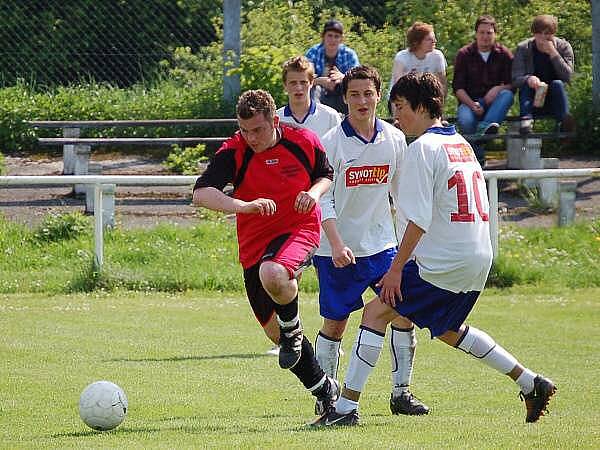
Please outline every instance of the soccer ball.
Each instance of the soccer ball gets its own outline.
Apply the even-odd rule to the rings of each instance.
[[[128,403],[127,398],[124,392],[120,387],[113,383],[108,381],[97,381],[87,386],[83,391],[80,397],[79,404],[79,414],[84,423],[95,430],[104,431],[113,429],[123,422],[127,413]]]

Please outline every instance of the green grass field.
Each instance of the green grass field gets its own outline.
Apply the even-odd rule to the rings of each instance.
[[[0,447],[5,448],[428,448],[598,448],[600,437],[600,402],[598,344],[600,337],[600,289],[556,290],[523,287],[505,291],[489,290],[484,293],[469,322],[484,329],[528,366],[552,378],[560,388],[550,405],[550,415],[535,424],[524,424],[525,407],[517,398],[518,388],[513,382],[462,353],[430,339],[426,332],[420,331],[412,391],[432,407],[429,417],[391,417],[388,408],[390,363],[386,346],[361,401],[362,426],[350,429],[308,430],[302,425],[312,418],[313,400],[290,373],[279,369],[275,358],[264,355],[269,346],[242,295],[190,292],[182,294],[117,292],[47,296],[40,294],[0,294],[0,359]],[[101,433],[88,429],[78,418],[78,395],[88,383],[101,379],[113,380],[127,391],[130,407],[126,421],[114,431]],[[319,325],[316,299],[313,293],[300,298],[306,333],[312,338]],[[355,314],[348,329],[340,371],[343,377],[359,316]]]

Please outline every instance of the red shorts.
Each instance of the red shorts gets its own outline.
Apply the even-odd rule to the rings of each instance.
[[[258,263],[244,270],[244,281],[248,299],[255,315],[258,321],[264,326],[268,323],[275,311],[274,302],[262,285],[259,275],[260,265],[265,261],[270,261],[278,263],[285,267],[289,274],[291,279],[297,278],[306,268],[310,266],[312,257],[317,248],[311,240],[306,238],[301,231],[282,235],[276,238],[268,244],[264,254]]]

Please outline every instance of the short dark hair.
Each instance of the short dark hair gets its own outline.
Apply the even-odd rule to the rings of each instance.
[[[420,75],[414,73],[410,73],[398,79],[398,80],[393,86],[390,93],[390,100],[393,102],[401,98],[405,98],[415,112],[420,107],[427,111],[432,119],[441,118],[444,101],[444,90],[438,78],[433,73],[424,73]]]
[[[324,34],[328,31],[333,31],[342,34],[344,33],[343,25],[340,21],[333,19],[331,19],[325,23],[322,34]]]
[[[341,86],[343,95],[345,96],[347,92],[349,82],[356,79],[363,79],[372,80],[376,88],[378,94],[382,93],[381,92],[381,78],[377,70],[373,67],[365,65],[360,65],[350,69],[346,72]]]
[[[542,33],[547,30],[550,34],[555,34],[557,30],[558,24],[558,20],[555,16],[551,15],[537,15],[533,20],[531,26],[531,31],[533,34],[538,33]]]
[[[495,32],[498,33],[498,26],[496,21],[494,17],[490,15],[482,15],[480,16],[479,16],[475,24],[475,32],[477,32],[478,28],[481,24],[488,24],[493,26]]]
[[[410,51],[415,51],[419,45],[434,29],[432,25],[423,22],[417,21],[408,29],[406,34],[407,42],[408,47]]]
[[[245,120],[250,119],[260,112],[267,120],[271,120],[274,116],[276,107],[273,97],[267,91],[261,90],[249,90],[241,94],[238,100],[236,110],[237,117]]]

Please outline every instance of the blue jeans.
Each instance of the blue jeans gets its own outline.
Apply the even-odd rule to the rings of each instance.
[[[519,90],[520,116],[523,118],[530,118],[542,116],[553,116],[558,122],[562,122],[564,118],[569,112],[569,105],[564,84],[561,80],[553,80],[548,86],[548,90],[546,95],[545,102],[542,108],[536,108],[532,105],[535,94],[535,90],[531,88],[526,84]]]
[[[513,91],[504,89],[499,92],[495,99],[490,105],[486,105],[482,98],[476,100],[484,109],[484,114],[482,118],[476,115],[467,105],[462,103],[458,106],[457,117],[457,122],[460,129],[464,134],[475,134],[479,128],[484,127],[493,122],[500,124],[504,121],[509,110],[512,105],[514,98]],[[480,163],[484,158],[484,150],[480,144],[472,143],[473,149]]]

